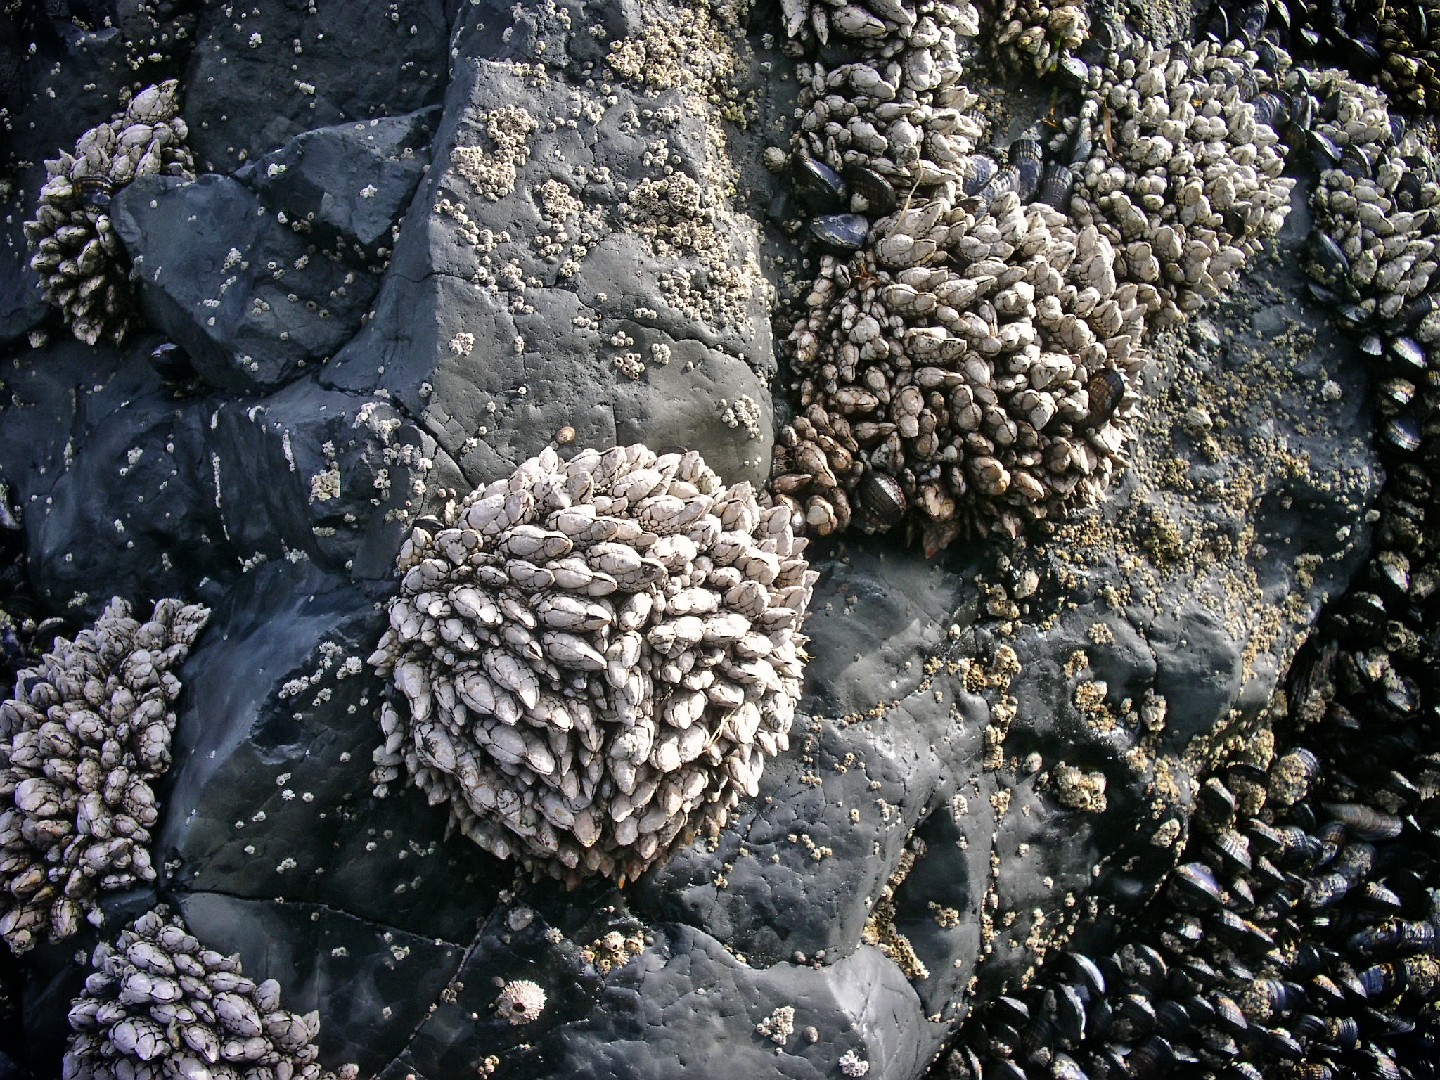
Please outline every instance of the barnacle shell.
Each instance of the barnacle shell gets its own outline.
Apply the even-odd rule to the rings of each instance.
[[[63,1062],[63,1077],[117,1078],[139,1076],[245,1075],[253,1080],[339,1080],[356,1076],[355,1066],[344,1066],[333,1074],[318,1064],[319,1013],[302,1015],[280,1009],[280,987],[273,979],[257,984],[242,974],[237,956],[226,957],[204,947],[164,905],[142,915],[112,942],[95,946],[83,995],[74,999],[69,1015],[72,1035]],[[178,979],[155,973],[184,971]]]
[[[176,721],[172,706],[182,687],[173,674],[207,620],[208,609],[167,599],[159,602],[146,622],[134,620],[125,601],[114,599],[91,628],[81,631],[72,642],[60,638],[38,666],[21,671],[13,698],[0,704],[0,933],[14,952],[27,951],[43,931],[55,940],[73,934],[78,916],[92,912],[98,891],[123,888],[156,877],[147,847],[157,816],[152,783],[168,769],[170,737]]]
[[[178,81],[173,79],[140,91],[117,117],[82,134],[72,152],[46,162],[48,180],[42,188],[35,219],[24,223],[25,235],[33,251],[31,266],[41,275],[47,300],[61,309],[66,323],[79,340],[92,345],[102,340],[118,345],[137,322],[138,306],[128,279],[128,260],[111,224],[108,211],[112,192],[139,176],[151,174],[193,176],[193,163],[185,142],[189,130],[179,114]]]
[[[417,527],[400,552],[401,591],[389,606],[390,626],[370,660],[399,691],[383,708],[373,778],[382,794],[403,768],[434,802],[446,802],[462,831],[488,850],[573,883],[586,874],[633,877],[696,830],[719,830],[741,793],[753,795],[765,758],[785,749],[800,685],[804,637],[799,632],[813,582],[785,505],[761,506],[747,483],[726,487],[695,451],[658,456],[642,445],[582,451],[566,463],[551,448],[448,510],[436,531]]]

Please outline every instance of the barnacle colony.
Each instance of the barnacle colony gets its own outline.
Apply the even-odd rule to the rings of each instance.
[[[370,660],[401,692],[381,710],[385,743],[376,749],[374,778],[382,795],[403,767],[434,802],[448,802],[454,822],[483,848],[574,883],[586,872],[622,878],[637,874],[694,830],[719,830],[742,792],[753,796],[765,757],[785,749],[800,685],[804,638],[799,629],[815,582],[784,506],[762,507],[747,482],[726,487],[695,451],[658,456],[642,445],[581,451],[566,463],[550,448],[502,479],[446,508],[443,521],[416,527],[400,552],[401,590],[389,607],[390,625]]]
[[[91,346],[102,340],[118,345],[133,326],[137,307],[128,278],[128,263],[109,219],[111,193],[139,176],[158,174],[190,177],[194,167],[186,143],[188,128],[178,114],[178,82],[172,79],[142,91],[112,120],[88,130],[78,140],[73,154],[62,151],[58,158],[46,161],[48,180],[42,189],[35,220],[24,222],[25,235],[34,252],[30,263],[44,281],[46,299],[60,309],[74,336]]]
[[[68,1017],[74,1031],[64,1059],[63,1078],[149,1080],[170,1077],[246,1078],[253,1080],[333,1080],[338,1075],[323,1070],[317,1061],[318,1012],[300,1015],[280,1007],[281,986],[272,978],[258,983],[244,975],[238,955],[226,956],[203,945],[179,919],[162,906],[142,915],[112,943],[101,942],[94,950],[84,993],[74,1001]],[[340,1068],[338,1077],[356,1076],[354,1065]]]
[[[0,704],[0,934],[15,953],[27,951],[42,933],[59,940],[75,932],[81,914],[97,916],[96,893],[155,879],[147,844],[158,816],[152,785],[169,767],[174,702],[182,687],[171,670],[181,663],[210,613],[203,607],[162,599],[145,623],[131,618],[127,604],[113,599],[95,625],[68,641],[60,638],[38,666],[20,672],[14,697]]]

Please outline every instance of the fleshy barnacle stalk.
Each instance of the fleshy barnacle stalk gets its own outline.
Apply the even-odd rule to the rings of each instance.
[[[807,541],[793,536],[787,507],[761,505],[748,483],[726,486],[695,451],[657,455],[643,445],[580,452],[567,462],[549,448],[504,478],[448,507],[438,527],[416,527],[400,552],[401,590],[389,607],[390,625],[370,661],[399,691],[381,709],[384,742],[375,752],[377,793],[384,794],[403,768],[434,803],[447,803],[458,828],[490,852],[575,884],[585,874],[632,878],[697,831],[717,832],[742,794],[754,796],[765,759],[785,749],[799,692],[805,639],[800,630],[816,576],[802,556]]]
[[[174,673],[208,618],[208,608],[162,599],[145,622],[135,620],[124,600],[112,600],[94,626],[80,632],[72,642],[59,638],[38,666],[21,670],[12,699],[0,703],[0,934],[15,953],[27,951],[42,933],[57,941],[73,934],[82,914],[98,922],[97,894],[155,879],[147,844],[158,815],[152,784],[169,768],[175,701],[182,687]]]
[[[137,304],[129,278],[129,262],[111,224],[109,210],[113,193],[139,176],[158,175],[193,176],[193,163],[185,142],[189,130],[179,114],[178,82],[172,79],[139,92],[115,118],[83,133],[72,153],[62,151],[59,157],[46,162],[48,180],[42,188],[35,219],[24,223],[25,236],[33,250],[31,265],[42,278],[47,300],[60,309],[74,336],[91,346],[103,340],[118,345],[136,324]]]

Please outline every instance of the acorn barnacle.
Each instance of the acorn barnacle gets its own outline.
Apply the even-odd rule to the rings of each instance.
[[[385,743],[376,749],[374,778],[382,794],[404,769],[433,802],[446,802],[460,830],[490,852],[575,884],[586,874],[631,878],[697,831],[718,831],[741,795],[753,795],[766,758],[785,749],[799,691],[804,639],[800,631],[814,582],[785,506],[762,506],[747,483],[726,486],[695,451],[661,454],[637,445],[584,451],[563,462],[552,448],[446,510],[443,520],[414,530],[399,554],[400,594],[389,605],[389,626],[371,660],[397,691],[381,711]]]

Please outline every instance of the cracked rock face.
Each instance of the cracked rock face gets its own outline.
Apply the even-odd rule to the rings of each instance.
[[[754,796],[765,759],[785,750],[799,692],[804,638],[799,632],[816,576],[802,557],[807,541],[793,537],[785,507],[761,507],[747,483],[726,487],[695,451],[658,456],[639,444],[605,451],[583,450],[565,463],[549,448],[505,478],[448,507],[444,519],[415,529],[400,552],[401,595],[390,604],[390,625],[370,662],[392,679],[405,700],[383,705],[374,779],[384,788],[404,769],[433,802],[446,802],[459,828],[488,851],[574,883],[587,873],[631,879],[696,832],[716,833],[741,795]]]
[[[156,879],[149,849],[151,831],[159,816],[153,785],[169,768],[175,701],[182,687],[172,670],[182,662],[210,614],[206,608],[163,599],[144,623],[130,617],[129,605],[116,598],[95,624],[69,641],[60,638],[38,666],[20,671],[14,697],[0,704],[0,886],[0,933],[15,953],[24,952],[46,935],[56,941],[74,935],[81,915],[98,920],[97,894]]]

